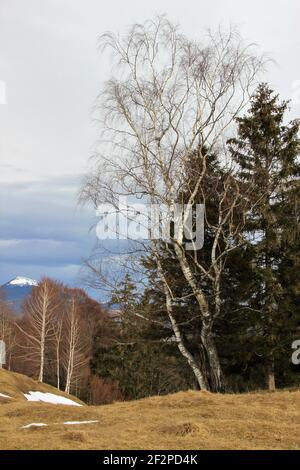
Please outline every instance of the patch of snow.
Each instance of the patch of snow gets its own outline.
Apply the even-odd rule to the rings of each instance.
[[[91,420],[87,421],[68,421],[64,422],[61,424],[68,425],[73,425],[90,424],[97,423],[100,421],[96,420]],[[45,423],[31,423],[23,426],[21,426],[21,429],[28,429],[32,427],[45,427],[49,425]],[[56,425],[60,425],[61,423],[53,423]]]
[[[1,393],[0,394],[0,398],[11,398],[11,397],[5,394]]]
[[[89,424],[93,423],[97,423],[100,421],[96,420],[92,420],[88,421],[68,421],[63,423],[63,424],[68,425]]]
[[[18,276],[7,283],[10,285],[16,285],[21,287],[26,286],[36,286],[38,285],[37,281],[33,280],[33,279],[20,276]]]
[[[35,401],[33,402],[39,401],[41,401],[34,396],[35,395],[31,396],[30,393],[32,392],[29,392],[29,394],[26,394],[24,393],[25,398],[29,401]]]
[[[23,429],[27,429],[33,427],[44,427],[48,425],[44,423],[30,423],[30,424],[22,426],[21,428]]]
[[[82,405],[66,397],[50,393],[47,392],[47,393],[35,391],[29,391],[28,394],[24,394],[25,398],[29,401],[40,402],[55,404],[67,405],[78,406],[82,406]]]

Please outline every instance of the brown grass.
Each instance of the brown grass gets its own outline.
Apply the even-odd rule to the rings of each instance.
[[[265,392],[232,395],[216,395],[205,392],[189,391],[163,397],[156,397],[130,402],[116,403],[112,405],[73,407],[26,402],[15,388],[13,401],[0,399],[0,449],[7,449],[300,449],[300,390],[282,391],[270,394]],[[13,395],[13,388],[19,386],[26,388],[29,378],[5,372],[0,370],[0,392]],[[62,421],[98,420],[99,423],[65,426]],[[20,429],[22,426],[34,422],[46,422],[49,427],[41,428]],[[35,383],[36,390],[46,390],[54,392],[53,388]],[[29,389],[33,389],[31,381]]]
[[[13,397],[15,399],[20,399],[23,401],[27,402],[23,394],[29,391],[33,391],[48,392],[57,394],[63,396],[69,397],[69,395],[51,386],[46,384],[40,383],[24,375],[10,372],[4,369],[0,369],[0,393]],[[79,403],[83,403],[75,397],[70,397]]]

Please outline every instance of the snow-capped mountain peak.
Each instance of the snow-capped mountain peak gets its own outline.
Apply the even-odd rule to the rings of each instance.
[[[33,280],[33,279],[21,276],[17,276],[6,284],[16,286],[22,287],[27,286],[36,286],[38,285],[37,281]]]
[[[26,298],[30,295],[34,287],[39,285],[36,280],[23,276],[17,276],[1,286],[0,287],[0,298],[3,298],[15,312],[18,316],[22,311],[21,307]]]

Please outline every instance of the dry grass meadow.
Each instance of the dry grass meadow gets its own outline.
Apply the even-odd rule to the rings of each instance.
[[[300,449],[300,390],[280,391],[271,394],[265,392],[236,395],[216,395],[205,392],[188,391],[162,397],[154,397],[132,402],[126,402],[103,406],[85,406],[79,407],[27,402],[22,393],[31,390],[47,391],[57,393],[52,387],[40,384],[24,376],[0,370],[0,393],[11,395],[11,399],[0,398],[0,449],[156,449],[160,450],[189,449]],[[47,423],[47,427],[22,429],[23,426],[35,422]],[[83,421],[96,419],[98,423],[65,425],[64,421]]]

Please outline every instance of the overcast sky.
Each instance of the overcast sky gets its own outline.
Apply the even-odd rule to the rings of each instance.
[[[76,208],[76,197],[81,176],[86,170],[98,132],[91,122],[91,110],[94,100],[110,70],[109,58],[100,56],[96,49],[97,37],[106,30],[124,32],[131,23],[144,21],[156,13],[166,13],[172,21],[179,22],[185,34],[197,39],[203,27],[232,24],[237,25],[246,40],[257,43],[276,63],[270,66],[264,77],[285,99],[297,97],[296,88],[300,89],[300,37],[299,32],[300,0],[184,0],[153,0],[149,2],[132,0],[0,0],[0,104],[0,177],[0,285],[16,275],[38,278],[46,274],[75,285],[81,282],[78,274],[82,260],[88,256],[94,241],[93,232],[88,233],[94,217],[91,211]],[[294,99],[291,117],[300,116],[300,99]],[[4,101],[4,84],[6,91],[6,105]]]

